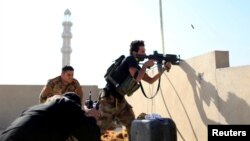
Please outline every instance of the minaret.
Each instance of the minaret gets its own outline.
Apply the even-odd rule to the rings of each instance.
[[[69,9],[66,9],[64,13],[64,20],[62,24],[63,26],[63,31],[62,35],[63,41],[63,45],[61,49],[62,55],[62,66],[69,65],[70,65],[70,55],[72,51],[71,46],[71,41],[70,43],[72,36],[71,30],[72,22],[70,20],[71,13]]]

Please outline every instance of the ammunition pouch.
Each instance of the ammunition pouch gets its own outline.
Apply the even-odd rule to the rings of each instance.
[[[128,76],[127,77],[121,84],[120,83],[118,87],[116,87],[116,89],[121,95],[126,96],[124,95],[131,96],[140,86],[136,80],[130,75]]]

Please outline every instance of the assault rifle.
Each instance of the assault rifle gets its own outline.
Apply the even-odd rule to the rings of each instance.
[[[162,67],[163,61],[165,61],[165,63],[169,62],[174,65],[179,65],[180,61],[181,61],[180,56],[181,55],[169,54],[165,54],[167,55],[160,54],[156,51],[154,51],[154,53],[150,55],[140,55],[136,57],[141,59],[140,60],[148,59],[152,59],[157,61],[158,72],[159,71],[161,71]]]

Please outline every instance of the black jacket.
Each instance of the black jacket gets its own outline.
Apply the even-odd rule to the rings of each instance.
[[[17,119],[13,121],[9,127],[0,135],[0,141],[64,141],[71,135],[75,137],[80,141],[100,141],[100,129],[96,124],[96,120],[91,117],[86,117],[84,112],[79,105],[78,105],[73,101],[67,98],[63,97],[47,104],[42,104],[31,107],[23,112]]]

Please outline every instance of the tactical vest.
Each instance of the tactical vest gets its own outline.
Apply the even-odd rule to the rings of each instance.
[[[116,72],[117,69],[122,63],[125,59],[125,57],[126,56],[122,55],[117,59],[116,59],[114,63],[108,68],[106,74],[105,73],[104,77],[107,82],[111,82],[116,88],[116,89],[120,94],[124,96],[126,95],[131,96],[140,86],[136,80],[130,75],[127,76],[125,80],[120,83],[119,83],[112,77]]]

